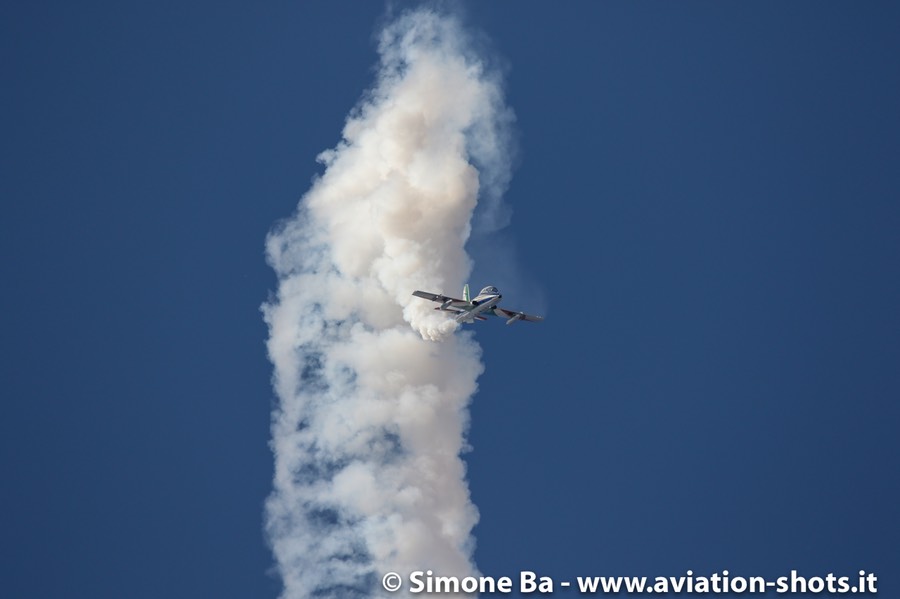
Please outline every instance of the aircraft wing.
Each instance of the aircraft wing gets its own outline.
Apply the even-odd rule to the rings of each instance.
[[[442,304],[441,308],[445,310],[449,308],[469,308],[473,307],[470,303],[463,300],[442,295],[416,290],[412,295]]]
[[[508,319],[506,324],[511,324],[519,320],[522,320],[530,322],[540,322],[544,320],[543,317],[531,315],[521,312],[508,310],[495,306],[494,311],[497,315]]]

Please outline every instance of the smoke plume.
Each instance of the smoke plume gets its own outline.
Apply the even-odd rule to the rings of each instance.
[[[318,157],[326,168],[302,199],[294,216],[278,226],[267,239],[267,256],[279,279],[277,295],[262,307],[270,332],[268,347],[279,402],[273,415],[274,489],[267,503],[267,530],[287,598],[381,596],[382,573],[432,569],[437,575],[474,575],[472,530],[479,516],[470,498],[460,453],[466,449],[467,407],[482,369],[480,349],[471,336],[428,302],[409,295],[417,289],[456,295],[472,269],[465,247],[474,222],[487,229],[504,224],[500,198],[509,178],[508,126],[513,116],[504,104],[498,77],[485,66],[456,18],[426,8],[403,13],[381,31],[376,81],[347,119],[340,143]]]

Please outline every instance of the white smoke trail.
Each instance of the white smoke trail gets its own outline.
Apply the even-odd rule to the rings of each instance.
[[[440,575],[467,576],[475,573],[471,532],[479,516],[470,499],[460,452],[466,448],[467,408],[482,367],[479,347],[468,332],[453,334],[457,325],[426,302],[410,295],[416,288],[448,293],[460,289],[472,266],[464,248],[478,199],[488,203],[484,219],[498,219],[500,196],[509,178],[507,128],[513,117],[504,105],[498,78],[483,67],[456,18],[424,8],[405,13],[383,30],[379,45],[380,61],[376,83],[347,120],[339,146],[319,156],[327,168],[301,201],[297,213],[267,238],[268,259],[279,276],[278,296],[262,307],[270,330],[268,346],[279,404],[273,416],[274,489],[267,503],[267,530],[283,581],[285,598],[381,596],[380,577],[383,572],[432,569]]]

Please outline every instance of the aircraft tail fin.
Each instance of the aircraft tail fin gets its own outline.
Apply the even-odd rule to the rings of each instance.
[[[466,283],[463,289],[463,300],[467,302],[471,302],[470,296],[469,285],[467,284]]]

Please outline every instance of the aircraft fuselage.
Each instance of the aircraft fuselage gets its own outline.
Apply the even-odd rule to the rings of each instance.
[[[481,313],[490,311],[493,307],[497,305],[502,297],[499,293],[495,294],[480,294],[471,301],[474,307],[464,312],[461,312],[456,318],[457,322],[474,322],[475,317]]]

